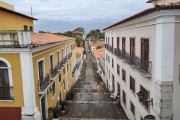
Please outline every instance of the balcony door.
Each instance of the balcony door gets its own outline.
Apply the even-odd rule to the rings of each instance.
[[[135,38],[130,38],[130,56],[133,57],[135,56]]]
[[[54,66],[54,60],[53,55],[50,55],[50,69],[53,70]]]
[[[119,42],[119,37],[117,37],[117,50],[121,49],[120,48],[119,46],[120,40]]]
[[[114,93],[115,89],[115,84],[114,75],[112,73],[112,90]]]
[[[0,86],[9,86],[9,76],[8,67],[6,63],[2,61],[0,61]]]
[[[146,39],[142,38],[141,41],[141,60],[144,61],[149,61],[149,39]]]
[[[43,79],[45,74],[44,71],[44,60],[42,60],[38,62],[38,70],[39,76],[39,80],[42,80]]]
[[[126,41],[124,36],[122,39],[122,50],[125,54],[126,49],[125,51],[126,48],[126,44],[125,43]]]
[[[41,99],[41,108],[42,120],[48,120],[48,115],[47,112],[48,114],[47,109],[47,100],[46,93]]]
[[[112,39],[112,49],[114,49],[114,45],[113,36]]]

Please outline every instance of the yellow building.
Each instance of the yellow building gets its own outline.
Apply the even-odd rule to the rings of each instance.
[[[32,33],[30,29],[26,30],[23,29],[24,24],[28,26],[28,27],[33,26],[33,22],[34,18],[28,17],[19,13],[17,14],[12,13],[13,9],[8,9],[8,11],[4,11],[1,6],[0,11],[0,22],[1,22],[0,29],[0,120],[18,120],[22,119],[27,120],[44,120],[49,119],[53,116],[48,112],[48,107],[55,107],[58,101],[62,101],[65,100],[67,92],[70,90],[74,82],[72,75],[72,69],[76,62],[76,52],[75,48],[76,46],[75,41],[73,38],[62,36],[58,36],[48,33]],[[22,20],[19,24],[17,21],[1,21],[3,19],[6,19],[10,17],[15,17]],[[9,26],[1,26],[3,24],[12,24]]]
[[[0,1],[0,24],[1,22],[0,26],[0,30],[27,30],[34,31],[34,29],[33,20],[37,20],[38,19],[22,14],[18,12],[14,11],[14,7],[13,6],[6,3],[4,3]]]

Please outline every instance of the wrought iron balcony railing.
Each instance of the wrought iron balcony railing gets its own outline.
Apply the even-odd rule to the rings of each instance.
[[[47,88],[50,83],[50,79],[49,74],[46,74],[46,75],[43,79],[39,80],[39,91],[42,92]]]
[[[142,72],[146,74],[151,75],[152,66],[152,62],[150,61],[145,61],[141,59],[140,59],[137,57],[135,57],[135,67]]]
[[[0,100],[13,100],[14,99],[13,94],[13,87],[11,86],[0,86]]]
[[[51,72],[51,77],[53,78],[57,75],[59,71],[58,70],[58,65],[56,66],[52,69],[50,70]]]

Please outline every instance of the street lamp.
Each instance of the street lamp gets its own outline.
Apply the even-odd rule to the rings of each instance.
[[[154,116],[152,115],[148,115],[144,117],[144,120],[156,120]]]

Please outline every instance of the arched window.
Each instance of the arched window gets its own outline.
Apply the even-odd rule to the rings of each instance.
[[[9,86],[10,85],[9,82],[9,70],[7,69],[9,69],[7,64],[3,61],[0,60],[0,86]]]

